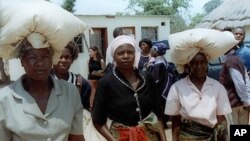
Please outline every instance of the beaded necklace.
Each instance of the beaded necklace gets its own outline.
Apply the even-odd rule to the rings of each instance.
[[[120,79],[115,72],[115,69],[113,69],[113,73],[114,75],[117,79],[119,81],[125,86],[130,89],[134,92],[134,96],[136,100],[137,107],[136,110],[139,114],[139,116],[140,120],[138,124],[140,123],[141,120],[142,122],[142,118],[140,105],[138,96],[137,92],[142,89],[145,85],[146,82],[144,76],[140,73],[139,73],[143,80],[143,84],[137,89],[135,90],[130,86]]]

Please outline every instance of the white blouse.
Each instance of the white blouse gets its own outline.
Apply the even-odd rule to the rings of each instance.
[[[181,115],[181,117],[185,119],[189,119],[210,127],[214,127],[217,122],[217,115],[224,115],[228,114],[232,112],[229,100],[225,89],[223,85],[222,85],[217,81],[206,76],[206,79],[200,92],[197,88],[190,80],[189,76],[186,77],[180,80],[171,86],[167,99],[165,109],[165,114],[170,115]]]
[[[56,80],[52,78],[54,86],[51,91],[45,113],[43,114],[36,103],[33,97],[24,90],[22,82],[22,77],[14,83],[0,90],[0,140],[3,141],[68,141],[69,134],[78,135],[83,135],[83,122],[82,124],[83,116],[83,110],[82,105],[80,100],[80,96],[76,87],[68,82],[61,80]]]

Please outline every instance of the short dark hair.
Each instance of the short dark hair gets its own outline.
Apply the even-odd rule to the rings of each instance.
[[[71,55],[73,61],[77,59],[78,57],[79,49],[80,48],[76,45],[77,44],[72,41],[70,41],[65,48],[68,49]]]
[[[243,30],[245,35],[245,31],[244,27],[240,26],[236,26],[238,27],[233,28],[232,31],[234,34],[234,30],[239,29]]]
[[[115,38],[120,35],[123,35],[123,28],[122,27],[118,27],[114,29],[113,34],[114,39]]]
[[[152,41],[151,40],[147,38],[144,38],[140,40],[139,43],[139,45],[140,47],[143,42],[149,45],[150,48],[152,48]]]

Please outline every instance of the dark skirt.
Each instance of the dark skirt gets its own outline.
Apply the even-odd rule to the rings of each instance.
[[[182,120],[181,124],[180,129],[179,139],[182,141],[226,141],[227,139],[227,132],[226,127],[218,126],[216,128],[212,128],[201,124],[191,120]]]

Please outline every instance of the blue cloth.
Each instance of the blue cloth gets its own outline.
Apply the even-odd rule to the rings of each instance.
[[[163,98],[164,97],[166,99],[170,88],[172,85],[172,84],[176,82],[178,78],[177,77],[172,69],[169,64],[163,56],[160,56],[156,57],[155,61],[150,64],[147,68],[147,72],[151,73],[151,74],[155,80],[157,87]]]
[[[155,43],[157,44],[153,45],[153,47],[159,55],[163,55],[167,52],[165,51],[169,48],[163,43]]]
[[[237,51],[236,50],[236,55],[240,57],[242,60],[248,72],[249,70],[250,72],[250,60],[249,62],[250,56],[250,46],[244,43],[243,43]]]

